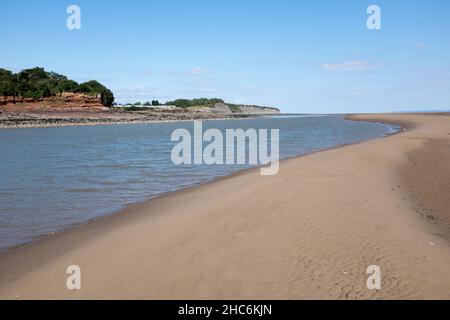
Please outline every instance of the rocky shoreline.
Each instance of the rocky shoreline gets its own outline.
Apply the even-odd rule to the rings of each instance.
[[[102,96],[70,92],[63,92],[59,94],[37,99],[14,96],[0,96],[0,128],[28,128],[70,126],[102,125],[115,124],[136,124],[173,121],[206,120],[232,119],[247,118],[270,114],[278,114],[279,110],[275,108],[252,105],[239,105],[227,104],[219,99],[200,99],[188,100],[182,99],[174,101],[179,103],[184,102],[187,106],[167,105],[169,104],[147,106],[146,104],[105,106],[102,102]]]
[[[174,121],[205,120],[212,120],[235,119],[255,117],[260,115],[242,114],[225,114],[197,112],[178,112],[174,111],[170,112],[157,112],[153,111],[133,112],[116,111],[114,110],[102,112],[6,112],[0,110],[0,129],[15,128],[40,128],[47,127],[104,125],[115,124],[140,124],[161,122]]]

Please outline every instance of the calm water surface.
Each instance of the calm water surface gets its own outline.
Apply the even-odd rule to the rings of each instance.
[[[4,252],[7,248],[27,243],[39,236],[57,231],[121,209],[128,205],[154,197],[164,192],[173,191],[224,176],[241,169],[246,166],[175,166],[171,160],[171,151],[176,143],[171,141],[171,132],[178,128],[186,128],[193,132],[193,122],[167,123],[139,125],[119,125],[0,130],[0,252]],[[212,127],[224,130],[228,128],[255,128],[280,129],[280,158],[286,158],[349,143],[353,143],[384,136],[399,129],[385,124],[347,121],[340,116],[277,116],[256,119],[213,121],[203,121],[204,130]]]

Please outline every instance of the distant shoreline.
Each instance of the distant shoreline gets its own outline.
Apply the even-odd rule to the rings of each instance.
[[[172,122],[180,122],[198,120],[220,120],[243,119],[253,118],[263,116],[265,114],[221,114],[193,113],[173,114],[151,113],[144,114],[130,113],[113,113],[109,112],[105,113],[88,113],[78,112],[76,113],[40,113],[8,114],[4,114],[0,113],[0,129],[38,128],[66,127],[79,126],[121,125],[146,124]]]

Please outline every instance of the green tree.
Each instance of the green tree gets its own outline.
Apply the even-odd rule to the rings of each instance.
[[[16,78],[11,71],[6,70],[0,68],[0,96],[16,96],[18,91]]]
[[[110,107],[114,103],[114,99],[115,99],[113,94],[108,88],[101,93],[101,100],[103,105]]]
[[[59,92],[73,92],[77,91],[79,85],[78,84],[78,83],[72,80],[62,79],[64,80],[59,81],[58,84]]]
[[[108,89],[98,82],[94,80],[80,84],[75,92],[79,92],[94,96],[99,95],[100,95],[101,99],[103,105],[108,106],[112,106],[112,105],[114,101],[114,96],[112,92]]]

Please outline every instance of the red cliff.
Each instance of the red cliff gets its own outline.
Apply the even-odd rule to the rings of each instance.
[[[62,111],[66,112],[71,111],[105,111],[110,109],[101,104],[101,96],[92,96],[84,94],[64,92],[61,95],[43,98],[37,101],[31,98],[14,97],[10,96],[6,97],[4,96],[0,96],[0,105],[2,110],[13,112],[40,111]]]

